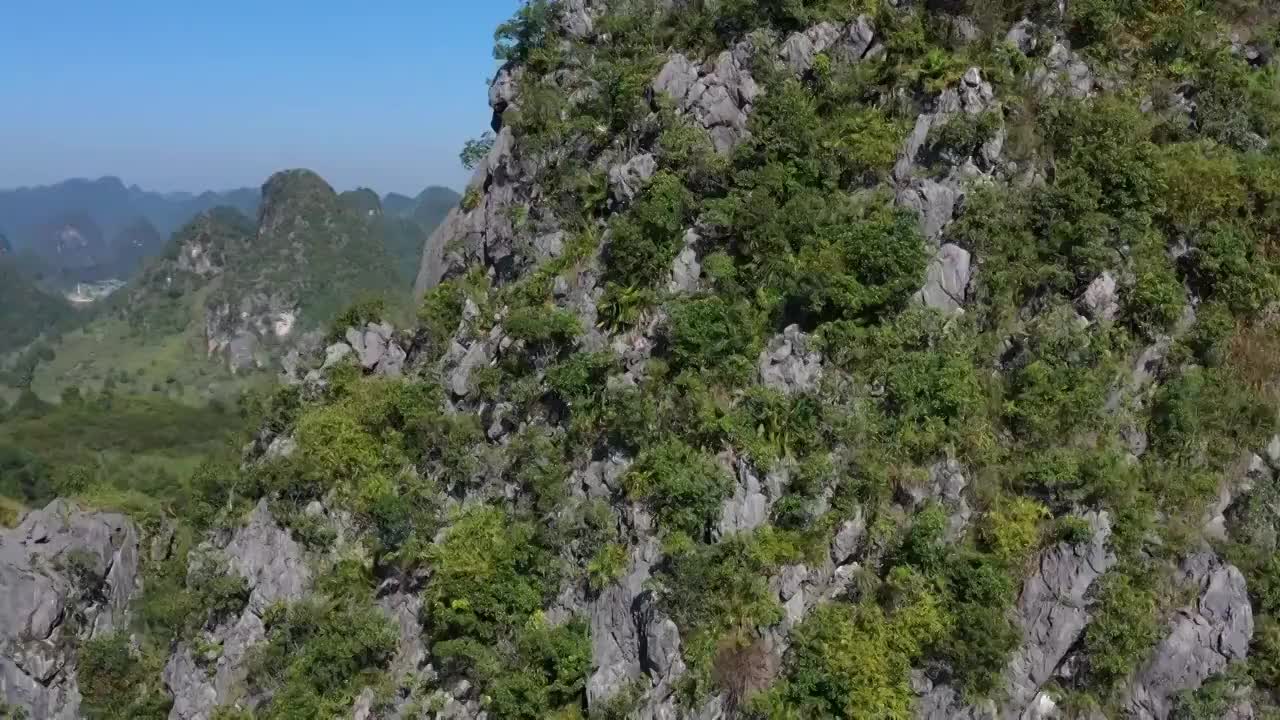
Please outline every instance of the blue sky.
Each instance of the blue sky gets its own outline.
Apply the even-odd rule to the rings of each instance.
[[[0,188],[111,174],[149,189],[190,191],[259,185],[275,169],[311,167],[341,190],[361,185],[413,194],[430,183],[461,187],[467,177],[456,158],[463,141],[488,129],[487,80],[497,68],[491,54],[493,29],[516,10],[520,0],[367,0],[361,3],[326,0],[49,0],[7,3],[0,26]]]

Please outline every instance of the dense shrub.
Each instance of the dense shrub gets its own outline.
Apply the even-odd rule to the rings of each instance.
[[[653,508],[660,527],[669,532],[680,532],[695,538],[703,538],[711,524],[718,519],[722,500],[730,493],[730,479],[727,472],[712,457],[678,440],[668,440],[644,450],[623,480],[629,496],[647,502]]]
[[[375,607],[353,603],[314,599],[288,606],[273,606],[263,619],[266,630],[266,643],[256,649],[251,661],[251,678],[257,686],[275,691],[270,701],[259,713],[261,717],[282,720],[302,720],[309,717],[330,716],[349,711],[352,696],[387,666],[397,648],[398,634],[390,618]]]

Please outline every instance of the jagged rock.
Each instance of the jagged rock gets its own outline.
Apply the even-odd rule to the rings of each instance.
[[[33,718],[77,719],[80,697],[71,663],[79,641],[126,628],[130,601],[140,591],[138,530],[123,514],[83,512],[66,500],[55,500],[42,510],[30,511],[16,528],[0,531],[0,707],[20,708]]]
[[[363,341],[360,349],[360,361],[365,370],[372,370],[382,361],[386,354],[395,329],[387,323],[369,323],[363,334]]]
[[[827,53],[835,60],[845,62],[856,62],[866,56],[874,40],[874,26],[870,18],[863,14],[846,26],[841,27],[829,22],[822,23],[802,32],[793,33],[783,44],[780,55],[794,74],[801,75],[810,70],[818,53]]]
[[[331,345],[326,348],[325,355],[325,359],[322,365],[322,369],[328,369],[340,363],[347,357],[351,355],[353,351],[350,345],[339,342]]]
[[[485,341],[475,341],[469,348],[465,348],[454,340],[446,357],[446,366],[454,367],[448,376],[449,387],[455,396],[464,397],[469,394],[473,386],[472,379],[472,372],[481,367],[487,366],[489,362],[488,350]]]
[[[1072,98],[1086,98],[1092,91],[1096,83],[1093,73],[1083,59],[1062,42],[1056,42],[1047,53],[1045,66],[1039,69],[1033,74],[1032,83],[1043,95],[1050,96],[1063,92]]]
[[[489,95],[489,101],[493,114],[492,126],[495,132],[500,131],[502,117],[506,110],[517,103],[519,78],[523,73],[523,68],[504,65],[498,72],[490,86]]]
[[[277,524],[268,507],[266,500],[261,500],[251,513],[247,525],[236,532],[224,551],[231,570],[247,579],[250,589],[249,607],[260,616],[272,603],[299,600],[310,583],[311,572],[304,559],[302,549],[289,533]]]
[[[950,313],[960,310],[963,306],[971,273],[971,257],[969,251],[952,244],[943,244],[928,266],[925,285],[917,295],[917,299],[926,306]]]
[[[941,503],[949,512],[948,539],[953,539],[960,536],[972,515],[972,511],[962,493],[969,483],[959,463],[953,459],[947,459],[936,463],[929,468],[927,481],[923,483],[905,483],[899,487],[899,500],[910,510],[918,509],[931,500]]]
[[[594,708],[602,704],[642,675],[641,642],[645,634],[642,619],[635,610],[637,600],[643,592],[653,566],[662,554],[656,541],[652,539],[632,549],[630,565],[625,576],[605,589],[591,604],[589,611],[593,665],[595,669],[588,680],[586,689],[588,708]]]
[[[837,567],[847,564],[853,558],[860,548],[866,532],[866,520],[860,507],[854,518],[844,521],[840,526],[832,543],[830,555],[833,562]]]
[[[253,510],[246,525],[235,532],[224,547],[218,548],[206,542],[194,553],[192,571],[202,562],[224,561],[229,570],[246,579],[250,591],[248,604],[239,616],[206,633],[206,643],[221,645],[222,650],[210,668],[203,667],[188,644],[181,642],[166,664],[162,678],[175,699],[169,720],[208,720],[215,708],[241,696],[244,688],[247,660],[251,652],[266,636],[262,616],[269,607],[278,602],[294,602],[303,598],[310,587],[312,575],[301,548],[288,532],[277,524],[264,498]]]
[[[407,355],[406,351],[396,342],[393,341],[388,343],[386,351],[378,364],[376,371],[379,375],[395,378],[403,375],[403,370]]]
[[[575,473],[572,486],[591,499],[608,499],[622,489],[621,479],[631,464],[631,460],[618,453],[612,453],[605,459],[591,462],[584,471]]]
[[[291,435],[279,435],[271,441],[263,455],[264,460],[270,460],[280,458],[290,458],[297,449],[297,442]]]
[[[685,232],[682,248],[673,262],[670,277],[667,284],[668,291],[674,293],[695,291],[698,287],[701,274],[701,265],[698,258],[697,247],[701,240],[700,236],[694,229],[690,229]]]
[[[1197,598],[1190,606],[1180,609],[1169,623],[1167,635],[1156,647],[1133,680],[1126,708],[1130,716],[1142,720],[1163,720],[1168,717],[1176,694],[1181,691],[1197,689],[1205,679],[1225,669],[1229,663],[1245,659],[1255,628],[1244,577],[1236,567],[1223,562],[1210,552],[1201,552],[1187,558],[1181,568],[1181,582],[1199,592]]]
[[[1036,48],[1038,43],[1035,24],[1026,18],[1014,24],[1006,35],[1005,41],[1016,48],[1024,55],[1030,55]]]
[[[968,705],[957,690],[945,682],[936,682],[923,672],[913,671],[910,685],[917,696],[915,715],[918,720],[996,720],[996,711],[993,703],[985,701],[979,706]]]
[[[1069,651],[1082,635],[1089,620],[1087,596],[1095,581],[1116,563],[1116,556],[1106,547],[1111,534],[1110,516],[1105,512],[1090,512],[1084,516],[1091,530],[1090,540],[1080,544],[1060,543],[1041,552],[1035,570],[1025,581],[1017,605],[1017,619],[1022,631],[1021,644],[1012,657],[1005,673],[1009,696],[1004,708],[1005,716],[1018,717],[1033,705],[1042,687],[1052,678]]]
[[[1080,301],[1080,306],[1087,316],[1099,321],[1110,321],[1115,319],[1119,312],[1119,298],[1116,278],[1109,272],[1104,271],[1101,275],[1092,281],[1085,291]]]
[[[952,115],[961,112],[971,115],[978,115],[998,108],[993,87],[984,80],[979,69],[970,67],[956,87],[944,90],[935,100],[931,111],[920,114],[912,131],[904,142],[893,171],[893,178],[901,184],[910,182],[921,151],[925,148],[930,132],[946,123]],[[982,149],[981,155],[988,166],[995,166],[1003,143],[1003,128],[995,141],[989,141]],[[980,170],[975,170],[971,174],[980,174]]]
[[[898,193],[897,200],[899,205],[913,210],[920,216],[920,232],[927,241],[934,242],[941,235],[942,231],[954,218],[957,207],[963,196],[963,191],[952,183],[938,182],[931,179],[924,179],[916,181]]]
[[[809,336],[801,331],[798,325],[791,325],[780,334],[771,339],[766,349],[762,350],[758,362],[759,374],[762,384],[785,394],[810,391],[816,388],[821,379],[823,358],[821,352],[814,348],[815,344]]]
[[[563,0],[560,4],[559,20],[561,26],[570,37],[582,39],[588,37],[593,33],[596,11],[603,6],[603,2],[590,0]]]
[[[626,162],[612,167],[608,174],[610,190],[615,201],[621,203],[629,202],[647,185],[657,168],[656,158],[650,153],[645,153],[632,158]]]
[[[684,54],[672,54],[653,82],[653,91],[670,97],[679,109],[688,113],[710,133],[714,146],[719,152],[726,153],[747,136],[747,119],[753,103],[760,90],[746,67],[750,51],[749,44],[741,43],[731,51],[723,51],[708,67],[698,68]]]
[[[719,535],[723,537],[736,533],[754,530],[766,522],[772,502],[781,495],[782,487],[787,483],[784,475],[777,472],[769,472],[762,481],[748,462],[741,460],[736,463],[737,471],[733,495],[724,501],[718,529]]]

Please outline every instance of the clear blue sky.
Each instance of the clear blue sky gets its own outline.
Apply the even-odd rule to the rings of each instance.
[[[30,2],[0,0],[5,6],[0,23],[0,188],[51,183],[70,177],[116,176],[149,189],[190,191],[259,185],[274,170],[290,167],[313,168],[341,190],[364,184],[380,191],[414,193],[429,184],[463,185],[466,177],[456,158],[463,141],[488,129],[487,80],[497,68],[491,54],[493,29],[516,10],[520,0],[368,0],[359,3],[328,0],[49,0]]]

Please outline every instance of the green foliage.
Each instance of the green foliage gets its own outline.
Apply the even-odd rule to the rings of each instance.
[[[718,296],[671,301],[667,307],[669,318],[667,332],[670,356],[675,367],[703,370],[727,378],[742,377],[754,364],[754,359],[759,346],[760,321],[752,306],[744,301],[732,302]]]
[[[1103,578],[1097,606],[1090,623],[1086,628],[1084,641],[1092,679],[1101,687],[1112,687],[1125,678],[1138,666],[1156,640],[1159,631],[1156,600],[1153,593],[1144,587],[1131,575],[1113,571]]]
[[[499,26],[494,35],[495,41],[494,58],[508,62],[529,65],[537,71],[552,67],[556,57],[554,48],[555,38],[552,32],[552,24],[556,17],[556,6],[548,0],[527,0],[511,19]]]
[[[432,651],[445,662],[463,660],[458,651],[473,643],[491,644],[511,627],[522,625],[539,610],[554,570],[541,550],[530,542],[534,531],[528,524],[510,521],[500,510],[477,507],[456,518],[446,537],[428,550],[434,571],[425,595],[424,617],[430,634],[436,642]]]
[[[665,275],[680,248],[692,205],[692,195],[677,176],[666,171],[659,171],[651,179],[647,188],[626,213],[612,223],[607,252],[609,278],[624,286],[644,286],[654,284]]]
[[[350,305],[337,316],[331,325],[330,339],[334,341],[341,340],[348,328],[356,328],[362,331],[366,324],[381,322],[387,318],[388,306],[385,298],[376,296],[361,299]]]
[[[478,138],[468,139],[460,153],[460,162],[465,169],[472,170],[487,157],[495,142],[495,136],[490,132],[486,132]]]
[[[273,606],[265,616],[266,643],[256,649],[250,661],[252,682],[260,688],[274,691],[269,703],[259,711],[258,717],[285,720],[332,716],[348,712],[355,695],[387,666],[396,650],[399,635],[390,619],[373,605],[314,599],[287,606]]]
[[[521,307],[512,309],[504,324],[504,328],[511,337],[523,341],[535,348],[545,348],[551,346],[562,346],[572,342],[582,331],[581,324],[576,315],[569,311],[547,305],[539,307]]]
[[[1109,379],[1105,362],[1109,353],[1106,337],[1080,329],[1073,321],[1071,312],[1064,307],[1037,320],[1026,340],[1026,360],[1010,372],[1004,411],[1005,419],[1012,430],[1028,440],[1040,444],[1054,444],[1064,437],[1087,426],[1100,410]]]
[[[56,334],[59,330],[70,328],[77,320],[77,315],[70,305],[60,297],[44,292],[6,256],[0,253],[0,307],[6,308],[0,319],[0,352],[16,351],[43,334]]]
[[[88,640],[79,649],[77,677],[82,700],[81,709],[87,717],[96,720],[129,720],[162,719],[167,717],[171,702],[161,688],[160,672],[165,658],[132,649],[127,636],[120,634],[111,634]]]
[[[668,440],[644,450],[623,480],[628,493],[633,498],[646,501],[653,509],[661,528],[668,532],[680,532],[695,538],[703,537],[712,523],[717,520],[722,500],[729,495],[730,477],[714,458],[678,440]]]
[[[889,612],[872,603],[820,605],[793,633],[792,651],[784,681],[761,702],[773,717],[841,718],[863,716],[900,720],[912,717],[914,697],[909,684],[909,670],[932,638],[944,632],[948,623],[938,601],[917,577],[908,572],[897,574],[892,583],[900,597]]]

